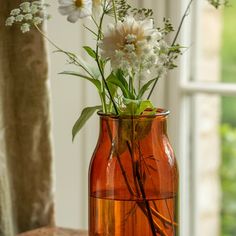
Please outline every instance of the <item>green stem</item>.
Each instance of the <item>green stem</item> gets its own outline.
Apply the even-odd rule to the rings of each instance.
[[[113,9],[114,13],[115,20],[116,24],[118,22],[116,8],[115,2],[116,1],[112,0]]]
[[[192,4],[194,0],[190,0],[189,4],[188,4],[183,16],[182,16],[179,26],[177,30],[177,32],[175,36],[171,45],[172,45],[173,47],[176,42],[178,38],[180,33],[185,19],[188,15],[188,13]]]
[[[119,113],[116,105],[109,88],[105,78],[103,69],[100,63],[98,55],[98,51],[99,47],[98,48],[98,43],[101,38],[102,30],[101,31],[102,27],[103,21],[105,14],[103,10],[103,13],[100,19],[100,23],[99,24],[97,40],[96,51],[96,60],[102,79],[103,83],[103,87],[105,84],[105,87],[108,92],[110,98],[114,107],[116,114],[117,115],[119,115]]]
[[[188,13],[192,4],[194,0],[190,0],[185,11],[183,16],[182,17],[179,25],[175,36],[171,45],[172,46],[174,46],[178,38],[180,33],[183,26],[184,21],[185,19],[188,15]],[[158,77],[154,84],[153,85],[153,86],[148,96],[148,100],[150,98],[157,84],[159,77]]]
[[[47,39],[47,41],[59,51],[65,53],[70,59],[71,60],[78,66],[82,68],[90,77],[94,78],[94,76],[81,64],[77,61],[75,57],[71,55],[72,54],[62,49],[51,40],[35,23],[34,26],[43,37]]]
[[[147,100],[149,100],[153,92],[160,77],[158,77],[160,76],[156,77],[156,79],[150,92],[147,98]]]

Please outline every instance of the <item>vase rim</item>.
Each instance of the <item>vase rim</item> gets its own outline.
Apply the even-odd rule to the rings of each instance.
[[[97,114],[101,117],[105,117],[115,119],[121,119],[119,118],[126,119],[132,119],[149,118],[153,118],[151,119],[158,117],[167,117],[170,113],[170,111],[166,109],[161,108],[157,108],[156,110],[156,114],[152,115],[120,115],[108,114],[101,112],[103,111],[98,111]]]

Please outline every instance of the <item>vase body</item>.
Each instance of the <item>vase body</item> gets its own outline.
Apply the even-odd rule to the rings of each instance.
[[[176,236],[178,231],[177,208],[178,176],[178,170],[175,157],[167,136],[167,118],[168,112],[160,109],[155,116],[121,117],[113,117],[104,115],[100,115],[100,134],[97,146],[94,153],[90,164],[89,177],[89,236]]]

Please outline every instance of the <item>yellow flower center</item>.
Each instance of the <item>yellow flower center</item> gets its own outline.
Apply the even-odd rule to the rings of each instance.
[[[75,3],[76,7],[80,8],[81,7],[83,6],[83,0],[76,0]]]

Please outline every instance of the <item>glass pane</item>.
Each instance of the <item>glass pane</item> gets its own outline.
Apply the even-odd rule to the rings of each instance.
[[[221,216],[221,236],[227,236],[236,235],[236,173],[236,98],[222,98],[222,106],[221,125],[220,129],[221,141],[221,155],[222,155],[220,172],[221,182],[222,195]]]
[[[234,109],[236,106],[236,97],[223,97],[208,95],[196,95],[193,99],[193,110],[191,114],[192,127],[191,134],[193,142],[191,147],[192,153],[192,175],[194,190],[192,197],[195,206],[194,219],[196,235],[207,236],[236,236],[236,146],[236,113]]]
[[[201,1],[199,12],[199,18],[197,22],[199,22],[199,41],[194,40],[193,38],[194,44],[197,48],[196,53],[198,56],[198,64],[197,75],[192,76],[198,81],[213,82],[236,83],[236,62],[236,46],[235,48],[236,40],[236,33],[235,29],[236,21],[236,0],[230,0],[230,7],[227,7],[220,11],[215,10],[212,6],[205,4],[205,1]]]
[[[236,0],[231,0],[230,3],[233,6],[225,8],[223,12],[223,21],[222,42],[221,54],[222,74],[222,81],[225,82],[236,82],[236,63],[235,65],[236,57],[236,49],[235,45],[236,41],[236,30],[235,32],[236,19],[235,14],[236,16]]]

